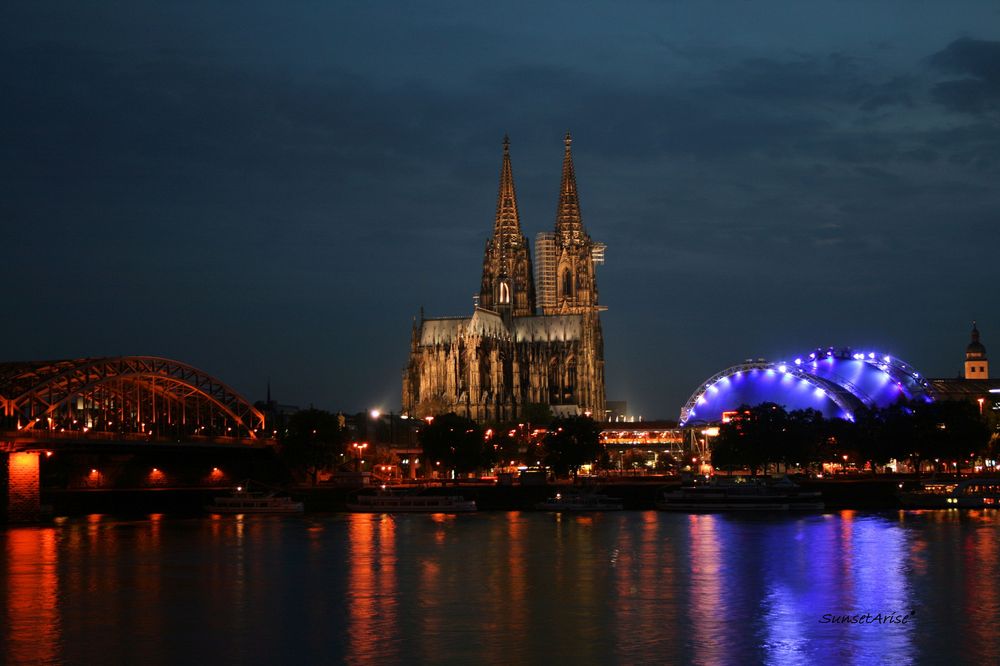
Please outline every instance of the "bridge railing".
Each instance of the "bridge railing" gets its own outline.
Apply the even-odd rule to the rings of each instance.
[[[0,441],[88,441],[174,443],[178,442],[178,438],[142,433],[116,433],[92,431],[85,432],[81,431],[31,430],[23,429],[21,430],[0,430]],[[276,442],[272,439],[255,439],[219,436],[193,435],[187,435],[182,438],[182,442],[195,443],[203,443],[259,446],[263,444],[272,445]]]

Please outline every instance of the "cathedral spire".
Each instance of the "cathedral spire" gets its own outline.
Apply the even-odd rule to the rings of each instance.
[[[584,233],[578,198],[576,182],[571,150],[572,139],[571,134],[567,132],[564,139],[565,149],[558,207],[557,208],[556,233],[567,241],[579,241],[583,239]]]
[[[526,316],[534,313],[535,298],[530,259],[527,242],[521,231],[511,164],[509,138],[505,135],[503,141],[503,153],[493,236],[487,241],[479,301],[479,306],[485,309],[506,312],[515,316]]]
[[[503,141],[503,154],[494,231],[494,238],[502,242],[504,246],[509,245],[511,238],[519,238],[521,234],[514,182],[512,172],[509,148],[510,143],[509,138],[505,133]]]

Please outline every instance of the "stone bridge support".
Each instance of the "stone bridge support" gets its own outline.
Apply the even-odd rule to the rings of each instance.
[[[0,519],[10,523],[24,523],[37,522],[40,518],[39,452],[0,452],[0,507],[2,511]]]

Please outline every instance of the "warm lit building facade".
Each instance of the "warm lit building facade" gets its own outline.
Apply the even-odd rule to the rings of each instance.
[[[595,264],[603,262],[603,244],[593,242],[582,224],[571,150],[572,139],[567,133],[558,206],[554,232],[543,234],[535,253],[543,255],[543,262],[533,267],[526,237],[521,232],[508,141],[505,137],[494,231],[486,244],[478,303],[470,317],[423,318],[413,326],[409,362],[403,374],[403,412],[420,417],[452,411],[479,421],[516,419],[528,404],[547,404],[558,415],[589,413],[601,420],[605,409],[604,358]],[[536,296],[536,275],[543,293]]]

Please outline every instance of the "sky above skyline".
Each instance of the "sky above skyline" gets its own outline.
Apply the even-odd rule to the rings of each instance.
[[[493,223],[503,135],[508,132],[522,228],[529,238],[554,226],[564,132],[571,130],[583,221],[592,238],[608,244],[606,264],[598,269],[609,400],[627,400],[637,416],[672,418],[703,379],[746,358],[786,359],[823,345],[873,348],[899,356],[928,376],[957,376],[974,318],[988,350],[1000,349],[997,266],[1000,213],[1000,6],[994,1],[676,2],[635,3],[383,3],[23,2],[0,8],[0,188],[6,314],[0,336],[3,361],[135,354],[170,357],[197,366],[259,401],[269,380],[278,401],[337,410],[398,409],[413,316],[469,315],[481,275],[483,249]]]

